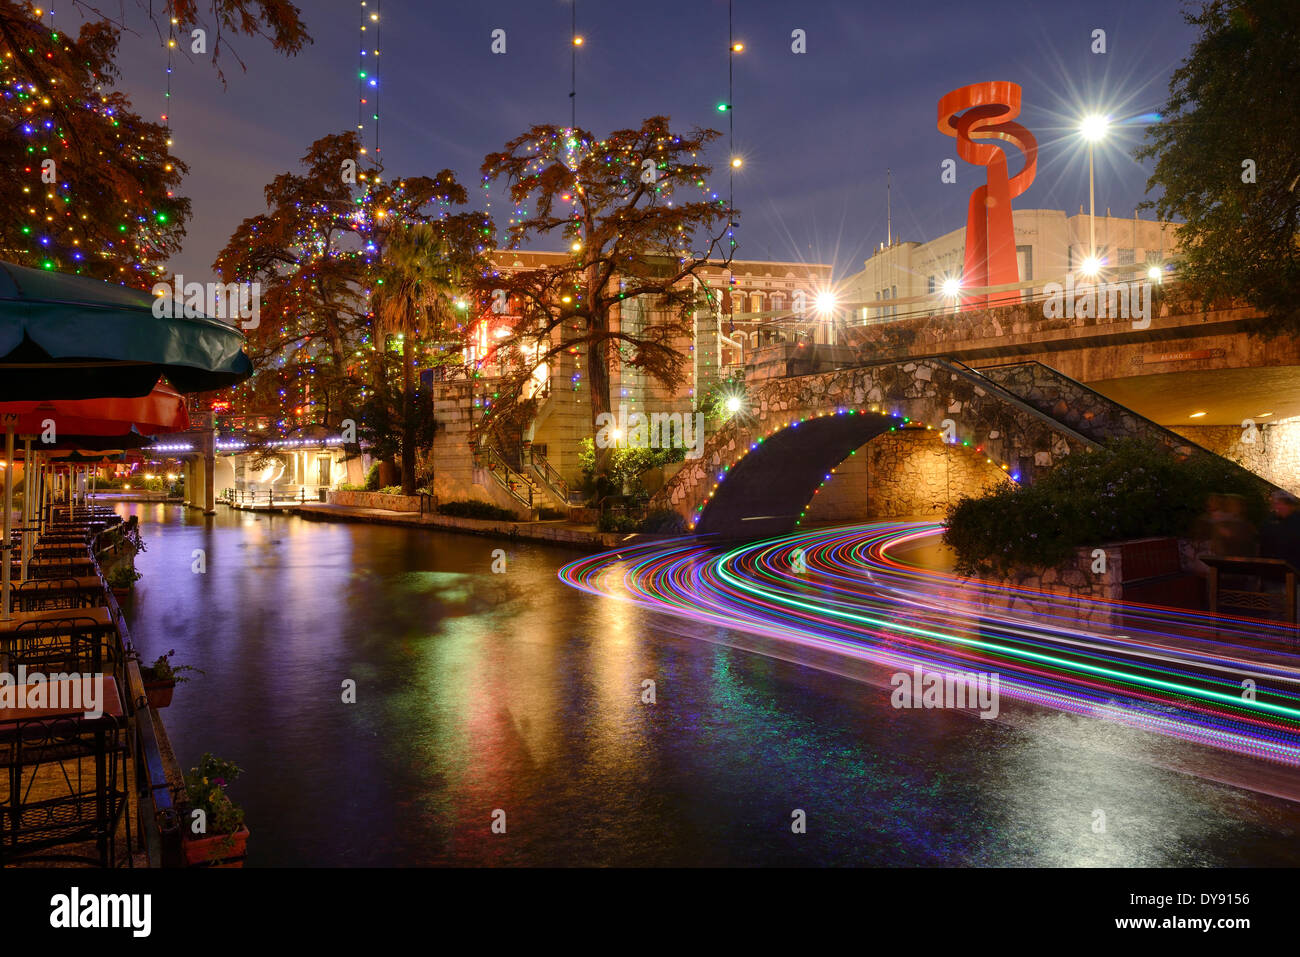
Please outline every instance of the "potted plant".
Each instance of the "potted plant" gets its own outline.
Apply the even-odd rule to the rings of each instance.
[[[188,673],[203,674],[202,670],[190,665],[176,665],[171,662],[171,656],[175,654],[174,649],[157,658],[152,666],[141,667],[140,670],[147,696],[149,707],[155,709],[166,707],[171,703],[175,685],[193,680]]]
[[[230,762],[205,752],[198,767],[193,768],[184,776],[188,807],[183,818],[183,847],[186,863],[191,866],[242,867],[249,831],[244,822],[244,811],[229,798],[226,789],[243,771]]]
[[[134,582],[141,578],[142,574],[135,569],[133,565],[121,564],[112,569],[107,576],[107,581],[114,595],[120,598],[129,595]]]

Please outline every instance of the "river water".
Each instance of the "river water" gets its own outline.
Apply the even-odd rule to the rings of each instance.
[[[1021,711],[1013,721],[983,721],[964,713],[892,709],[887,689],[731,647],[726,633],[567,588],[555,572],[580,552],[421,530],[327,523],[221,509],[215,519],[165,504],[118,504],[121,513],[139,515],[147,551],[136,558],[143,577],[125,606],[136,644],[146,661],[165,651],[207,672],[178,688],[164,722],[184,768],[209,750],[245,769],[230,793],[245,809],[251,832],[248,865],[974,865],[1117,866],[1300,865],[1300,805],[1165,768],[1190,764],[1212,771],[1216,756],[1190,752],[1191,745],[1068,714]],[[493,574],[493,549],[506,550],[506,572]],[[654,681],[655,703],[642,702],[645,680]],[[347,681],[355,682],[356,703],[342,701]],[[207,571],[194,572],[199,549]]]

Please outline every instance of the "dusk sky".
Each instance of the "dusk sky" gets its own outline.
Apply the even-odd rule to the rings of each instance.
[[[1015,80],[1025,91],[1021,121],[1039,137],[1039,176],[1015,208],[1060,208],[1075,212],[1088,200],[1086,154],[1072,124],[1093,106],[1120,119],[1153,113],[1164,102],[1169,76],[1189,50],[1195,32],[1183,23],[1177,0],[1048,0],[987,0],[880,4],[842,0],[735,0],[735,37],[747,47],[735,61],[736,150],[746,162],[736,181],[739,258],[835,262],[837,277],[853,272],[886,235],[885,170],[892,167],[894,236],[924,241],[964,225],[967,199],[985,173],[959,161],[957,185],[940,184],[940,163],[955,154],[953,141],[936,130],[936,101],[955,87],[987,80]],[[474,192],[482,157],[534,123],[569,121],[570,0],[501,0],[491,3],[382,0],[380,75],[380,146],[388,175],[430,174],[450,166]],[[239,37],[231,47],[248,66],[245,73],[228,51],[221,61],[229,83],[224,91],[207,57],[177,57],[171,106],[175,151],[192,168],[182,190],[193,199],[194,214],[176,270],[201,279],[240,220],[264,211],[262,189],[276,174],[293,169],[313,139],[356,127],[360,0],[301,0],[302,14],[315,42],[294,59],[278,55],[264,42]],[[726,117],[715,109],[727,90],[727,5],[725,0],[579,0],[578,124],[600,135],[663,113],[678,127],[711,126],[726,133]],[[121,84],[140,113],[155,120],[163,110],[166,54],[142,11],[127,4],[128,20],[138,31],[123,38]],[[1143,197],[1148,172],[1131,158],[1144,124],[1136,120],[1098,150],[1097,208],[1128,216]],[[712,150],[715,189],[726,191],[726,136]],[[506,30],[507,54],[491,53],[491,32]],[[806,30],[807,53],[791,52],[791,31]],[[1090,52],[1094,29],[1106,30],[1106,54]],[[490,208],[500,224],[509,213],[498,193]]]

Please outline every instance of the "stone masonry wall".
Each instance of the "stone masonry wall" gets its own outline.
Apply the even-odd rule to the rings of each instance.
[[[327,504],[355,507],[372,508],[403,512],[419,512],[421,505],[420,496],[408,496],[361,491],[331,490],[327,492]]]
[[[1064,615],[1096,628],[1110,629],[1118,624],[1116,614],[1108,607],[1094,604],[1099,601],[1119,601],[1122,597],[1123,583],[1122,553],[1118,546],[1105,546],[1106,568],[1104,573],[1092,572],[1094,560],[1091,548],[1077,548],[1074,559],[1057,568],[1038,569],[1024,568],[1002,578],[963,580],[956,587],[968,600],[975,599],[984,607],[1007,611],[1014,615],[1046,620],[1049,615]],[[1009,593],[1006,589],[1026,590],[1019,594]],[[1043,596],[1034,592],[1047,592]]]
[[[438,429],[428,461],[433,473],[432,490],[438,502],[463,501],[482,501],[524,515],[520,503],[503,490],[486,470],[475,462],[471,433],[473,414],[472,382],[452,381],[435,384],[434,411]]]
[[[1203,447],[1243,466],[1266,480],[1295,494],[1300,494],[1300,416],[1270,424],[1258,423],[1255,431],[1235,425],[1181,426],[1174,431]],[[1247,441],[1253,434],[1254,441]]]
[[[1011,481],[1001,469],[988,464],[983,456],[970,449],[943,443],[937,431],[907,430],[879,435],[844,460],[808,506],[804,525],[896,519],[942,519],[951,505],[963,497],[979,495],[991,488]]]

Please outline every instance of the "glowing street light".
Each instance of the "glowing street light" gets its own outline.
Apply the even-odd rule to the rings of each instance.
[[[1081,266],[1081,270],[1085,276],[1096,277],[1100,271],[1101,265],[1100,259],[1094,255],[1090,255],[1084,259]]]
[[[961,285],[960,278],[951,277],[944,280],[941,287],[942,293],[945,297],[953,299],[957,298]]]
[[[1078,130],[1085,139],[1091,142],[1099,141],[1105,136],[1109,126],[1109,120],[1107,116],[1092,114],[1082,120]]]
[[[821,316],[825,317],[831,315],[835,310],[839,300],[833,292],[826,290],[818,293],[815,300],[815,310]]]
[[[1163,277],[1163,271],[1159,265],[1151,265],[1147,271],[1147,275],[1150,280],[1154,282],[1161,282]]]
[[[743,165],[743,161],[741,157],[736,156],[731,159],[731,166],[736,169],[740,169]]]
[[[743,398],[733,395],[726,398],[724,405],[728,414],[733,415],[739,412],[743,408]]]

